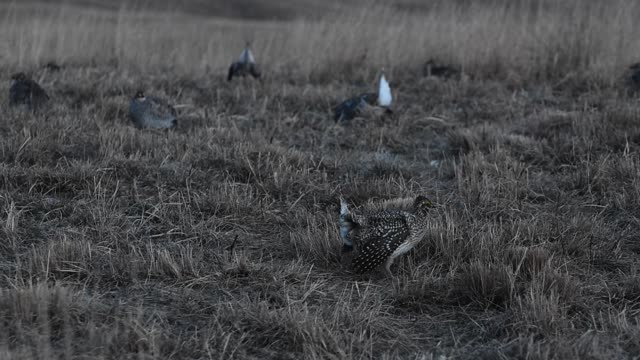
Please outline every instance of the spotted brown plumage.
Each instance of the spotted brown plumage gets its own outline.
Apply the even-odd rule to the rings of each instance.
[[[373,270],[383,263],[388,274],[391,275],[390,267],[395,258],[409,251],[424,237],[429,225],[428,212],[433,205],[425,196],[417,196],[414,201],[412,212],[397,210],[383,210],[369,213],[357,214],[350,212],[345,201],[341,199],[340,226],[340,231],[345,250],[355,249],[357,253],[352,263],[354,270],[358,273],[365,273]]]
[[[11,84],[9,92],[9,105],[12,107],[22,106],[29,110],[37,110],[43,107],[48,102],[49,97],[43,88],[35,81],[31,79],[24,73],[16,73],[11,78]]]

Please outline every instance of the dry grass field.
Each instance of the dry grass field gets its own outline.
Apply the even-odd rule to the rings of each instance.
[[[210,1],[111,3],[76,0],[62,4],[0,1],[0,73],[5,85],[0,128],[0,359],[371,359],[615,359],[640,357],[640,109],[637,95],[625,89],[625,68],[640,59],[640,4],[631,0],[527,0],[350,2],[297,0],[224,2]],[[436,230],[391,268],[397,278],[386,278],[383,271],[357,276],[341,256],[337,220],[340,194],[356,207],[421,194],[434,199]],[[377,74],[384,65],[396,101],[392,118],[362,117],[345,126],[334,125],[331,108],[343,99],[374,87]],[[174,131],[135,130],[126,116],[128,102],[138,88],[179,105],[179,127]],[[28,71],[53,98],[49,110],[34,115],[8,108],[8,78],[16,71]],[[265,79],[226,82],[226,68],[239,53],[249,39]],[[425,77],[422,65],[431,58],[462,70],[462,77]],[[63,66],[57,73],[42,68],[50,60]]]

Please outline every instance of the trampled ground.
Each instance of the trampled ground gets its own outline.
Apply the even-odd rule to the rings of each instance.
[[[27,39],[19,61],[8,56],[5,80],[15,70],[28,69],[55,100],[47,113],[35,115],[9,111],[6,97],[1,98],[0,183],[0,358],[300,358],[535,359],[636,358],[640,353],[640,248],[639,235],[640,113],[637,99],[614,76],[619,69],[607,64],[611,80],[602,80],[597,61],[571,63],[572,52],[537,57],[528,71],[517,72],[525,63],[507,53],[496,53],[496,63],[461,58],[452,65],[464,65],[466,75],[447,79],[424,76],[418,51],[385,68],[397,101],[392,119],[370,114],[345,126],[334,125],[330,108],[348,96],[374,88],[378,61],[344,55],[325,67],[292,56],[282,65],[275,58],[285,28],[273,30],[271,44],[256,43],[256,58],[264,59],[264,81],[226,81],[224,60],[212,63],[157,47],[164,40],[176,46],[181,38],[156,37],[146,54],[154,60],[152,67],[136,61],[146,53],[122,50],[126,39],[113,36],[114,57],[86,61],[81,51],[63,55],[61,72],[47,72],[39,66],[51,56],[25,57],[54,44]],[[425,194],[438,204],[432,216],[439,226],[391,269],[398,277],[391,281],[381,272],[358,277],[341,257],[337,223],[340,194],[356,205]],[[125,116],[128,102],[138,88],[170,100],[181,113],[177,131],[136,131]],[[247,34],[231,31],[237,44],[227,52],[238,53]],[[316,29],[317,23],[288,24],[299,31]],[[600,59],[596,46],[582,51],[592,59]],[[259,23],[251,34],[278,25]],[[97,16],[106,30],[112,18]],[[177,61],[174,68],[159,53]]]

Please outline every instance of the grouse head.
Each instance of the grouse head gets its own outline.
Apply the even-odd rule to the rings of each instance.
[[[145,96],[143,91],[142,90],[138,90],[140,91],[137,91],[134,97],[135,100],[139,101],[143,101],[145,100]]]
[[[11,76],[11,80],[16,81],[26,81],[28,78],[25,73],[21,72],[20,72]]]
[[[426,215],[433,206],[433,204],[429,199],[424,196],[421,195],[416,197],[413,204],[414,210],[417,214],[422,215]]]

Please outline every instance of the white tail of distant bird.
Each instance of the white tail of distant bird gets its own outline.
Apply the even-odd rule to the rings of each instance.
[[[242,52],[239,57],[239,62],[246,64],[251,63],[251,64],[255,63],[255,60],[251,51],[248,44],[247,45]]]
[[[227,77],[227,81],[231,81],[233,77],[246,77],[248,74],[255,78],[260,78],[261,74],[258,66],[255,62],[252,52],[251,53],[249,42],[247,42],[245,47],[241,53],[237,61],[231,64],[228,73]]]
[[[391,105],[392,101],[392,97],[390,87],[384,75],[384,69],[379,80],[378,101],[378,105],[383,107],[387,107]]]

